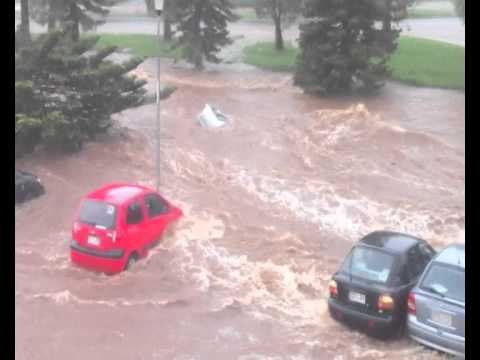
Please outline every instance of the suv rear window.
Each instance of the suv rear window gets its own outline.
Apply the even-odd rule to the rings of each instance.
[[[351,252],[346,259],[342,267],[341,271],[350,275],[371,281],[382,283],[386,283],[390,276],[395,260],[394,256],[378,250],[362,246],[356,246]]]
[[[116,211],[116,207],[108,203],[96,200],[87,199],[83,202],[82,207],[80,211],[79,221],[83,223],[89,224],[95,226],[101,226],[107,228],[113,229],[115,226]]]
[[[444,297],[463,302],[465,302],[465,272],[461,269],[446,265],[436,264],[432,264],[432,265],[428,272],[424,278],[420,287],[423,290],[435,293]]]

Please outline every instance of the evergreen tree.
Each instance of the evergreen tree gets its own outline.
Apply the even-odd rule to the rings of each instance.
[[[282,31],[282,27],[285,22],[293,22],[301,12],[302,2],[301,0],[294,1],[288,0],[257,0],[255,8],[257,16],[261,18],[268,16],[272,18],[275,28],[275,48],[280,51],[284,49],[284,43]]]
[[[396,23],[406,18],[408,14],[407,9],[408,7],[413,5],[417,0],[376,0],[376,5],[380,10],[384,14],[382,22],[382,29],[387,32],[390,32],[392,29],[392,24]]]
[[[377,89],[383,85],[383,79],[387,75],[386,62],[390,53],[396,49],[396,40],[400,31],[395,29],[382,29],[374,24],[383,21],[386,17],[387,8],[379,5],[379,0],[306,0],[304,14],[306,20],[300,27],[300,44],[301,52],[298,59],[297,69],[295,75],[295,83],[308,92],[322,94],[343,93],[353,91],[369,92]]]
[[[33,20],[42,25],[48,25],[48,31],[54,31],[57,27],[61,20],[64,16],[65,10],[65,6],[64,0],[29,0],[31,7],[31,16]]]
[[[80,25],[85,32],[92,29],[100,24],[104,23],[104,20],[98,19],[98,17],[105,17],[109,12],[108,7],[114,6],[115,2],[111,0],[64,0],[66,9],[64,18],[63,19],[64,26],[70,29],[70,33],[73,41],[79,41]]]
[[[32,18],[39,23],[43,25],[48,24],[49,31],[56,30],[57,24],[61,25],[63,29],[68,29],[71,35],[72,41],[78,41],[80,37],[80,27],[85,31],[90,30],[99,25],[105,22],[102,18],[109,14],[109,7],[115,5],[116,0],[30,0],[32,3]]]
[[[20,149],[19,154],[30,150],[36,143],[42,143],[49,147],[71,150],[78,149],[84,140],[93,138],[98,134],[106,131],[111,125],[111,114],[143,103],[145,91],[143,87],[145,82],[127,74],[142,61],[135,59],[119,65],[105,59],[115,51],[115,47],[93,50],[98,38],[83,39],[76,43],[72,43],[67,32],[53,32],[42,36],[33,42],[31,46],[19,49],[15,54],[15,115],[16,147]]]
[[[179,34],[177,46],[181,46],[184,51],[184,55],[188,61],[194,64],[196,69],[203,69],[204,59],[210,62],[218,63],[221,60],[216,56],[222,47],[231,43],[227,27],[229,21],[235,20],[236,18],[232,11],[233,8],[229,0],[175,0],[177,8],[179,12],[176,21],[176,30]]]

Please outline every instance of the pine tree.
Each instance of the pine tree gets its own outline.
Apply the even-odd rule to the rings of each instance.
[[[40,24],[44,25],[48,23],[48,30],[52,31],[57,28],[57,24],[62,26],[63,29],[69,29],[73,41],[78,41],[80,37],[80,26],[85,32],[105,22],[102,18],[109,14],[109,8],[117,2],[113,0],[29,0],[32,4],[32,18]]]
[[[293,22],[301,12],[302,2],[304,0],[298,0],[294,1],[290,0],[257,0],[255,8],[257,16],[260,18],[270,16],[274,23],[275,29],[275,48],[280,51],[284,49],[284,43],[282,29],[285,22]]]
[[[392,30],[392,24],[400,21],[406,18],[408,14],[407,9],[408,7],[413,5],[417,0],[376,0],[376,5],[380,10],[384,14],[382,22],[382,30],[389,32]]]
[[[48,25],[48,31],[54,31],[57,27],[64,15],[65,11],[64,0],[29,0],[31,7],[31,16],[33,20],[42,25]]]
[[[184,51],[184,55],[188,61],[194,64],[196,69],[202,69],[204,64],[204,59],[210,62],[218,63],[221,60],[216,56],[222,47],[231,43],[227,27],[229,21],[235,20],[236,18],[232,11],[233,8],[229,0],[176,0],[176,8],[180,10],[176,22],[176,32],[179,33],[177,46],[181,46]]]
[[[298,59],[297,69],[295,75],[295,84],[299,85],[307,92],[323,94],[343,93],[353,91],[371,92],[383,86],[383,80],[387,74],[386,62],[390,53],[396,49],[396,40],[400,31],[395,29],[381,29],[374,23],[384,21],[390,11],[384,6],[380,6],[378,0],[306,0],[304,15],[306,20],[300,27],[300,44],[301,52]]]
[[[145,91],[143,87],[145,82],[127,74],[142,61],[135,59],[119,65],[105,59],[115,51],[114,47],[94,50],[99,37],[83,39],[76,43],[72,43],[67,32],[53,32],[42,36],[33,42],[31,46],[20,49],[15,53],[16,144],[28,150],[32,144],[43,143],[52,148],[60,148],[70,150],[78,149],[84,140],[93,138],[98,134],[106,131],[111,125],[111,115],[127,108],[143,104]]]

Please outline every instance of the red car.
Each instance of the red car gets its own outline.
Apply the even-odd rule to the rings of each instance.
[[[117,273],[127,269],[137,260],[145,256],[150,248],[158,242],[167,226],[178,219],[183,215],[182,211],[166,200],[155,191],[143,186],[126,184],[110,184],[90,193],[82,200],[73,225],[70,256],[72,261],[81,266],[109,274]]]

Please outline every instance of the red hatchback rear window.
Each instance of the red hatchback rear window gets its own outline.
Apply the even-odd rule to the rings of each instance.
[[[80,222],[94,226],[99,226],[111,229],[115,229],[115,225],[116,213],[117,211],[115,206],[111,204],[96,200],[88,199],[83,202],[80,212],[79,220]]]

